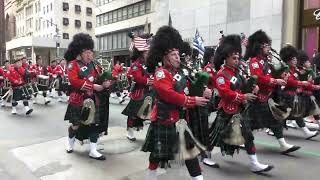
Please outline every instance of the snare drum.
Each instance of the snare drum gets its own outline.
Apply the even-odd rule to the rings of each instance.
[[[65,75],[64,76],[62,80],[62,84],[66,84],[70,85],[69,79],[67,74]]]
[[[37,82],[39,86],[41,86],[48,87],[49,85],[49,76],[42,75],[38,75],[37,78]]]
[[[3,90],[4,89],[6,89],[7,90],[11,88],[11,82],[7,79],[5,79],[4,84]]]

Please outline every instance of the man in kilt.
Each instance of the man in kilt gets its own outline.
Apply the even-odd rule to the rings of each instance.
[[[214,60],[215,66],[219,70],[216,76],[215,84],[221,99],[218,106],[218,110],[216,118],[210,129],[210,142],[212,146],[219,146],[223,155],[234,155],[235,150],[239,150],[240,146],[244,143],[246,151],[250,160],[250,168],[252,172],[259,173],[269,171],[274,167],[271,165],[262,164],[257,160],[256,150],[254,142],[254,137],[250,128],[247,124],[247,122],[240,114],[245,110],[246,102],[255,100],[258,97],[253,93],[257,91],[257,86],[254,84],[247,88],[252,92],[241,92],[241,87],[250,85],[244,84],[244,78],[240,74],[239,66],[241,51],[241,39],[239,35],[229,35],[222,38],[224,38],[217,49]],[[238,123],[239,132],[234,132],[231,127]]]
[[[112,82],[99,79],[102,73],[102,69],[98,62],[94,61],[93,54],[94,42],[90,35],[81,33],[74,35],[72,42],[69,45],[64,57],[68,62],[68,75],[72,88],[70,91],[69,102],[64,119],[69,121],[71,125],[68,130],[68,134],[67,153],[72,153],[74,148],[75,138],[81,141],[89,139],[90,143],[90,148],[89,157],[98,160],[106,160],[105,156],[97,151],[97,145],[98,139],[101,134],[107,134],[109,114],[109,88]]]
[[[117,60],[115,65],[114,66],[112,70],[112,75],[115,80],[115,81],[112,86],[112,90],[111,97],[117,97],[118,99],[119,104],[122,104],[124,102],[127,95],[123,95],[123,85],[121,80],[120,82],[119,76],[121,76],[124,70],[123,66],[124,65],[119,63],[121,62]]]
[[[15,114],[17,113],[16,106],[18,105],[18,101],[22,100],[25,109],[26,115],[28,115],[32,113],[33,109],[30,109],[28,100],[31,98],[30,96],[24,87],[25,83],[26,78],[27,80],[28,74],[29,74],[27,70],[22,67],[22,64],[21,59],[16,59],[12,67],[11,66],[9,70],[7,73],[7,77],[11,83],[12,88],[13,92],[12,103],[12,114],[16,115]]]
[[[57,66],[57,61],[59,61],[59,59],[55,59],[57,60],[52,60],[50,64],[50,65],[47,66],[47,69],[49,77],[49,97],[53,97],[52,91],[53,87],[54,86],[52,86],[54,82],[56,77],[55,73],[55,69]]]
[[[145,97],[149,97],[153,98],[153,92],[151,86],[153,83],[153,79],[151,75],[146,71],[145,62],[150,46],[149,43],[152,34],[146,34],[138,36],[134,36],[133,34],[129,34],[132,39],[132,47],[133,52],[131,57],[132,63],[127,75],[131,82],[131,91],[129,96],[130,100],[126,107],[121,113],[127,116],[127,138],[131,141],[135,141],[136,139],[134,135],[134,130],[138,131],[143,128],[143,121],[145,120],[138,117],[138,112],[145,101]]]
[[[288,144],[285,140],[283,136],[283,122],[275,119],[269,107],[268,100],[273,97],[276,91],[277,87],[286,85],[286,81],[280,78],[272,77],[271,67],[269,63],[269,58],[271,47],[271,40],[263,30],[259,30],[248,38],[248,43],[246,48],[245,59],[249,61],[249,68],[251,76],[257,76],[257,84],[259,87],[258,98],[254,102],[250,103],[247,113],[246,118],[249,123],[251,129],[253,130],[257,129],[268,128],[272,130],[280,145],[281,153],[286,154],[297,150],[301,147],[297,146]]]
[[[37,55],[36,58],[36,64],[35,64],[30,67],[31,71],[33,71],[36,75],[37,76],[33,78],[39,79],[41,76],[45,76],[48,77],[47,82],[48,80],[48,84],[46,85],[42,85],[38,83],[37,86],[38,90],[41,91],[42,91],[42,96],[43,96],[45,101],[44,104],[46,105],[50,103],[51,102],[49,98],[47,96],[47,92],[49,89],[49,82],[48,69],[43,64],[42,57],[39,55]],[[38,102],[36,100],[38,93],[35,93],[34,96],[34,103]]]
[[[214,111],[214,92],[213,94],[214,88],[213,81],[215,74],[215,70],[212,65],[214,53],[214,48],[210,49],[206,49],[204,56],[205,67],[203,69],[204,72],[208,73],[209,77],[209,82],[207,86],[212,93],[210,100],[206,106],[200,107],[196,107],[188,109],[189,117],[189,124],[195,137],[199,140],[200,143],[206,147],[207,151],[202,151],[200,155],[201,155],[201,161],[207,166],[215,168],[219,168],[219,164],[216,163],[211,155],[212,148],[209,142],[209,117],[210,113]],[[187,56],[191,56],[191,50],[190,46],[188,42],[184,42],[182,52],[180,49],[180,54],[184,54],[183,58]],[[183,59],[182,58],[184,64],[188,63]],[[193,72],[193,69],[188,70]],[[187,73],[191,74],[192,72]]]
[[[3,68],[1,68],[2,70],[2,75],[3,79],[2,83],[3,83],[1,88],[0,86],[1,92],[1,107],[5,107],[6,103],[7,100],[8,103],[12,101],[10,100],[9,102],[10,97],[7,97],[11,95],[7,94],[8,90],[9,91],[8,87],[5,87],[5,81],[9,79],[8,78],[7,75],[11,66],[10,62],[7,60],[6,60]],[[3,96],[6,95],[6,97]]]
[[[315,86],[316,85],[320,85],[320,70],[319,72],[320,66],[320,53],[319,53],[315,55],[312,60],[313,64],[314,76],[313,78]],[[316,99],[319,105],[320,103],[320,90],[317,90],[313,92]],[[320,130],[320,115],[315,115],[314,117],[315,121],[317,121],[319,128]]]
[[[159,164],[162,167],[166,165],[168,161],[173,159],[178,150],[179,142],[177,139],[176,125],[174,124],[180,119],[185,118],[184,108],[190,108],[196,106],[205,106],[209,100],[203,97],[192,96],[188,96],[185,94],[186,82],[182,74],[179,74],[180,60],[179,49],[183,41],[178,31],[170,26],[162,26],[153,38],[151,47],[147,61],[148,71],[151,72],[155,72],[155,78],[153,86],[156,93],[156,102],[153,108],[151,116],[151,123],[149,127],[145,142],[142,148],[142,151],[147,152],[151,152],[149,158],[149,164],[147,180],[157,180],[157,173],[156,171]],[[194,180],[203,180],[203,178],[197,157],[193,158],[194,159],[184,160],[190,175]],[[163,67],[156,67],[163,65]]]
[[[318,135],[318,131],[310,131],[306,125],[303,118],[312,115],[319,115],[317,114],[311,114],[315,107],[316,103],[315,98],[313,102],[311,98],[312,96],[314,99],[313,91],[320,89],[320,85],[313,85],[312,80],[312,75],[305,69],[304,71],[303,66],[304,62],[298,62],[297,58],[298,52],[296,48],[290,45],[287,45],[281,49],[280,54],[281,59],[289,65],[289,71],[287,83],[283,91],[281,99],[282,102],[292,108],[291,115],[287,118],[290,120],[295,120],[295,121],[299,127],[304,133],[306,139],[310,139]],[[298,64],[301,65],[301,70],[298,69]],[[296,99],[298,101],[293,101]]]
[[[65,59],[61,59],[61,60],[57,66],[55,67],[54,71],[55,77],[56,75],[56,79],[55,81],[56,87],[55,87],[58,94],[58,102],[62,102],[63,101],[62,98],[63,92],[67,92],[68,90],[69,85],[69,81],[67,79],[67,66],[66,61]]]

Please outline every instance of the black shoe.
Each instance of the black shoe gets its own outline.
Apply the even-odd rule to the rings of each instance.
[[[128,140],[133,142],[137,140],[136,139],[135,137],[133,138],[131,138],[127,137]]]
[[[290,148],[285,151],[281,152],[281,154],[288,154],[292,152],[296,151],[302,147],[298,146],[294,145],[294,146]]]
[[[91,158],[97,160],[101,160],[102,161],[106,160],[106,157],[102,155],[100,157],[96,157],[88,156]]]
[[[308,140],[312,139],[312,138],[317,136],[318,134],[319,136],[319,131],[312,136],[306,138],[306,140]]]
[[[71,150],[66,150],[67,153],[73,153],[73,152],[72,148]]]
[[[267,172],[273,169],[275,167],[272,165],[268,165],[268,167],[262,170],[258,171],[254,171],[254,173],[259,174],[264,173],[262,172]]]
[[[26,115],[30,115],[33,111],[33,109],[29,109],[26,113]]]
[[[212,164],[208,164],[205,162],[203,162],[204,165],[214,168],[220,168],[219,164],[218,163]]]
[[[52,101],[48,100],[50,101],[46,101],[45,104],[46,105],[47,105]]]

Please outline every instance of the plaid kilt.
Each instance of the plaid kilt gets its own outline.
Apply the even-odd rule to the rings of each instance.
[[[274,118],[272,112],[271,112],[269,107],[268,102],[261,103],[259,102],[252,102],[254,103],[250,103],[249,107],[247,109],[244,113],[243,115],[245,120],[247,124],[251,129],[251,130],[255,130],[265,128],[275,128],[282,127],[282,121],[279,121]]]
[[[314,107],[311,100],[310,96],[306,96],[300,95],[298,97],[298,107],[299,107],[301,111],[300,111],[302,115],[300,116],[302,117],[294,117],[290,115],[291,116],[287,118],[289,119],[302,118],[309,116],[311,113],[311,111]],[[281,102],[287,105],[289,106],[287,107],[293,108],[294,96],[287,95],[283,94],[281,98]],[[291,113],[293,113],[292,110]]]
[[[209,130],[209,141],[211,146],[214,147],[220,147],[220,148],[222,155],[233,155],[235,151],[239,151],[240,147],[238,146],[226,144],[223,140],[222,132],[226,130],[228,127],[229,122],[231,119],[233,115],[228,114],[226,113],[221,109],[219,110],[218,110],[216,118]],[[245,123],[245,121],[241,121],[242,127],[241,129],[243,136],[247,141],[248,137],[253,138],[252,132],[251,131]]]
[[[205,107],[194,107],[196,108],[188,109],[189,121],[189,125],[191,129],[194,136],[198,139],[200,143],[207,147],[209,147],[210,143],[209,142],[209,130],[208,113],[201,113],[205,111],[206,110],[200,110],[204,108],[208,109]]]
[[[109,95],[105,93],[102,93],[97,95],[99,97],[100,101],[100,103],[98,107],[96,104],[96,109],[94,119],[95,117],[95,123],[92,125],[90,126],[102,126],[105,132],[108,128],[109,116]],[[69,104],[66,111],[65,115],[64,120],[67,120],[74,125],[82,125],[81,120],[82,122],[81,116],[82,106],[76,106]]]
[[[48,88],[50,87],[46,86],[37,85],[39,91],[46,91],[50,89]]]
[[[16,87],[18,88],[13,88],[13,95],[12,99],[15,101],[25,100],[29,100],[30,98],[30,96],[29,95],[24,93],[22,87]]]
[[[144,101],[144,99],[136,101],[131,99],[125,108],[122,112],[122,114],[132,118],[137,118],[137,114]]]
[[[173,160],[174,158],[174,154],[178,153],[178,148],[177,144],[178,142],[178,138],[175,125],[169,126],[164,126],[157,123],[159,122],[154,122],[150,124],[146,137],[145,141],[142,147],[142,151],[147,152],[151,152],[153,155],[153,157],[162,161]]]

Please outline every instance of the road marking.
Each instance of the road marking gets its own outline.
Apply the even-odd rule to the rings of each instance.
[[[275,144],[268,142],[258,140],[254,140],[255,144],[264,146],[269,147],[276,149],[279,149],[279,146]],[[320,158],[320,153],[318,152],[308,151],[300,149],[300,150],[297,151],[300,153],[311,157],[315,157]]]

